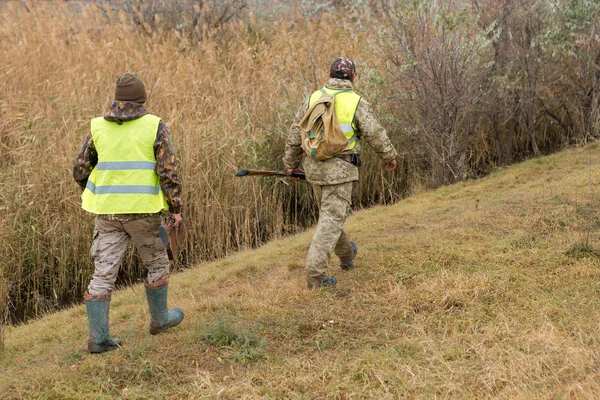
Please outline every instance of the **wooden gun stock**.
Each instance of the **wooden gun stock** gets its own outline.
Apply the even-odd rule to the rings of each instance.
[[[169,260],[176,261],[179,253],[179,245],[181,244],[183,237],[183,225],[181,222],[177,228],[172,227],[172,223],[174,222],[174,218],[170,217],[167,217],[165,223],[161,224],[159,228],[159,235],[161,239],[167,250]]]

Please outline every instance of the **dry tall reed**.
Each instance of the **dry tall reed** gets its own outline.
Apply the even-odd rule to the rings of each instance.
[[[369,9],[356,8],[357,1],[336,1],[327,7],[318,1],[288,1],[278,14],[263,10],[215,27],[209,9],[184,0],[176,4],[191,7],[174,16],[157,13],[154,5],[165,2],[128,2],[126,7],[99,6],[74,2],[9,2],[0,15],[0,172],[0,239],[5,245],[0,250],[5,267],[6,291],[13,318],[33,316],[80,297],[91,275],[92,265],[88,254],[93,218],[80,211],[79,192],[70,175],[71,164],[89,130],[89,119],[105,112],[111,101],[115,78],[124,71],[135,71],[145,80],[149,95],[148,110],[162,117],[172,131],[184,186],[186,236],[183,248],[183,263],[188,265],[229,254],[232,250],[260,244],[274,237],[298,231],[314,220],[314,207],[308,185],[286,185],[274,180],[233,179],[233,174],[242,167],[281,168],[284,135],[300,102],[326,80],[328,63],[336,56],[352,57],[358,64],[358,92],[373,103],[385,127],[402,154],[396,174],[383,174],[374,154],[367,149],[354,197],[356,207],[398,200],[417,187],[429,187],[483,175],[495,167],[575,144],[584,144],[600,136],[600,6],[596,0],[570,1],[517,0],[439,1],[406,2],[401,0],[369,1]],[[144,274],[134,253],[129,253],[119,282],[135,281]],[[255,1],[265,7],[269,0]]]
[[[185,265],[226,255],[234,249],[257,245],[273,237],[298,230],[312,218],[311,194],[307,185],[286,186],[278,181],[233,178],[235,171],[245,167],[280,168],[285,133],[301,100],[326,80],[327,68],[333,57],[345,55],[367,63],[370,57],[363,37],[346,34],[354,30],[344,20],[335,22],[329,14],[303,19],[297,15],[266,23],[250,15],[247,20],[217,31],[206,31],[204,39],[196,42],[176,30],[149,30],[135,25],[127,12],[89,5],[74,12],[65,3],[33,2],[26,7],[11,2],[0,16],[0,58],[4,60],[0,68],[0,147],[1,151],[0,206],[7,208],[0,218],[1,257],[6,263],[11,312],[15,318],[40,314],[81,295],[93,271],[89,253],[93,218],[80,210],[80,193],[71,176],[71,164],[89,130],[90,118],[104,114],[113,98],[114,82],[119,73],[132,70],[145,79],[151,112],[162,117],[172,133],[179,161],[179,174],[183,182],[185,206],[183,212],[186,234],[182,251]],[[130,254],[120,278],[127,281],[143,275],[136,257]]]
[[[6,303],[8,297],[6,291],[6,281],[4,278],[4,266],[0,263],[0,353],[4,348],[4,339],[5,333],[4,328],[7,322],[7,313],[8,309]]]

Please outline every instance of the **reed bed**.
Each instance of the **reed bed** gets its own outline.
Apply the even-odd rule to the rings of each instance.
[[[0,263],[0,353],[4,349],[5,331],[5,326],[7,322],[8,313],[8,309],[5,303],[7,299],[6,286],[6,282],[3,276],[4,267]]]
[[[300,230],[314,218],[308,185],[285,185],[279,181],[233,178],[235,171],[246,167],[280,168],[285,134],[295,111],[305,97],[326,79],[327,67],[334,56],[343,55],[366,61],[369,56],[360,38],[344,34],[351,29],[326,14],[294,24],[289,20],[273,21],[268,26],[251,15],[245,21],[232,23],[228,28],[205,33],[204,40],[193,43],[178,31],[140,29],[126,11],[89,5],[74,12],[67,3],[33,2],[26,7],[10,2],[0,18],[0,58],[4,60],[0,68],[0,141],[2,153],[0,187],[1,224],[0,235],[10,311],[15,319],[42,314],[81,296],[94,269],[89,254],[93,217],[80,210],[79,189],[71,177],[71,165],[89,129],[89,119],[104,113],[112,101],[115,78],[124,71],[134,71],[146,81],[149,111],[162,117],[173,135],[184,192],[185,241],[183,247],[184,266],[223,256],[239,248],[259,245],[274,237]],[[144,274],[135,255],[129,254],[119,282],[134,281]],[[319,34],[334,38],[336,43],[319,40]]]
[[[417,190],[481,176],[498,166],[594,140],[600,135],[600,41],[600,6],[592,0],[579,2],[522,0],[460,2],[428,1],[334,2],[326,6],[318,2],[297,0],[277,8],[267,0],[227,24],[215,25],[208,2],[180,1],[176,3],[155,1],[115,3],[63,2],[8,2],[0,12],[0,211],[0,290],[0,296],[13,321],[34,317],[81,298],[93,270],[89,252],[93,218],[80,210],[79,189],[71,178],[71,165],[88,131],[90,119],[104,113],[112,101],[115,78],[126,70],[136,72],[146,81],[149,111],[162,117],[172,133],[179,162],[179,174],[183,182],[185,236],[179,268],[228,255],[237,249],[256,246],[276,237],[301,231],[315,220],[310,186],[269,179],[233,178],[238,168],[281,168],[285,134],[301,101],[326,80],[329,63],[339,55],[356,60],[359,74],[356,90],[372,103],[401,154],[395,174],[383,173],[375,155],[366,149],[360,182],[355,186],[355,207],[394,202]],[[138,280],[145,273],[134,253],[130,251],[118,281],[121,285]]]

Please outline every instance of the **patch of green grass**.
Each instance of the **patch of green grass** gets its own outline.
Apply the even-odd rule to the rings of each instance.
[[[133,311],[125,311],[118,314],[118,320],[121,321],[126,321],[136,315]]]
[[[234,322],[232,317],[228,315],[217,315],[212,323],[206,326],[199,326],[199,339],[204,342],[220,349],[227,350],[231,359],[236,363],[242,365],[258,361],[264,359],[266,355],[264,340],[257,337],[250,329],[243,325],[240,321]]]
[[[600,250],[592,248],[588,242],[578,242],[571,246],[566,253],[569,256],[575,258],[584,258],[589,257],[598,259],[600,256]]]
[[[343,341],[341,341],[338,335],[333,327],[333,320],[327,322],[332,326],[326,326],[317,333],[312,339],[314,341],[314,345],[317,350],[323,352],[321,351],[332,350],[337,349],[343,346]]]

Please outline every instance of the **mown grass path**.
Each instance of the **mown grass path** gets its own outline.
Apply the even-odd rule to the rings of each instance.
[[[142,285],[114,293],[111,315],[111,332],[124,341],[124,348],[101,355],[88,355],[84,350],[87,329],[84,305],[8,330],[5,351],[0,356],[0,398],[318,398],[595,398],[600,392],[600,262],[597,254],[599,217],[600,145],[591,146],[521,163],[480,180],[461,183],[411,197],[395,205],[356,212],[347,222],[347,232],[360,245],[356,269],[343,273],[334,259],[330,271],[339,278],[336,290],[306,290],[302,266],[313,230],[269,243],[258,250],[241,252],[217,262],[203,264],[171,277],[170,305],[180,305],[186,314],[183,324],[156,338],[148,334],[148,313]]]

